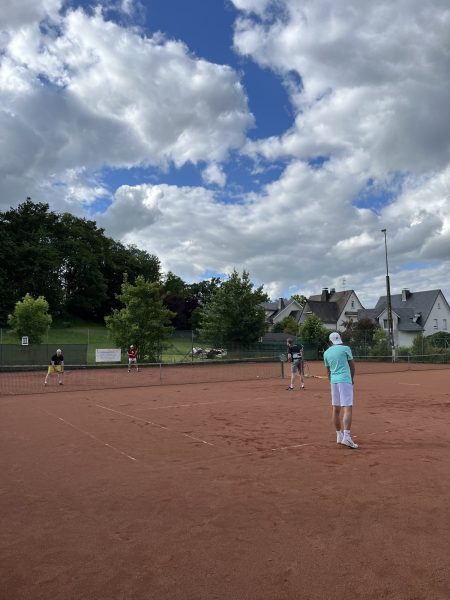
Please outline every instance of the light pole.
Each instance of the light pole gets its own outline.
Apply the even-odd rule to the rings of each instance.
[[[393,330],[392,307],[391,300],[390,285],[390,281],[388,267],[387,239],[387,232],[386,228],[381,230],[382,233],[384,233],[385,247],[386,271],[386,283],[387,301],[388,323],[389,340],[390,342],[392,354],[392,361],[395,362],[395,348]]]

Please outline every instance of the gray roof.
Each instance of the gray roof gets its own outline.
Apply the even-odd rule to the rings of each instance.
[[[399,318],[398,325],[398,331],[405,331],[420,332],[424,330],[423,324],[424,322],[421,317],[417,318],[417,322],[414,321],[416,314],[417,314],[415,310],[411,308],[403,308],[393,307],[392,310]],[[386,305],[382,305],[377,309],[362,309],[358,310],[358,321],[365,319],[369,319],[372,321],[376,321],[380,315],[386,309]]]
[[[397,309],[407,308],[412,310],[416,313],[421,313],[422,318],[421,322],[424,324],[427,320],[434,304],[441,290],[437,289],[435,290],[417,292],[410,292],[409,296],[406,300],[402,301],[402,294],[391,295],[391,303],[392,309],[398,312]],[[386,308],[387,304],[386,296],[379,297],[379,299],[374,309],[379,311],[378,315]]]
[[[414,318],[416,313],[413,308],[399,308],[397,307],[392,309],[399,317],[398,327],[399,331],[413,331],[420,332],[424,329],[423,325],[424,321],[422,321],[421,317],[417,319],[417,322],[414,322]]]
[[[327,304],[332,303],[336,303],[339,312],[339,316],[342,312],[349,298],[353,292],[353,290],[344,290],[346,291],[336,292],[332,293],[329,298],[326,302]],[[308,300],[317,301],[321,301],[321,294],[317,295],[310,296]],[[334,320],[336,321],[338,317],[337,316]],[[321,302],[325,303],[324,301]]]
[[[383,311],[379,311],[375,309],[360,309],[357,311],[357,315],[358,321],[359,321],[363,319],[369,319],[375,321],[378,317]]]
[[[278,301],[274,301],[276,302],[266,302],[262,303],[262,307],[267,311],[273,310],[274,311],[278,311],[279,307],[279,305]]]
[[[305,314],[310,310],[314,314],[321,319],[322,322],[329,323],[336,323],[338,319],[340,312],[338,308],[338,304],[335,302],[326,301],[328,302],[313,300],[312,301],[312,296],[305,305],[304,309],[303,314]]]

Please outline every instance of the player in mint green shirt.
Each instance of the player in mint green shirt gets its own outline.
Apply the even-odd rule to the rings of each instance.
[[[331,388],[331,392],[333,412],[333,419],[336,429],[336,442],[345,445],[351,448],[358,448],[358,445],[351,439],[350,432],[352,420],[353,394],[353,383],[355,372],[355,366],[351,350],[348,346],[344,345],[338,332],[332,332],[329,337],[332,346],[324,352],[324,362],[327,369]],[[343,410],[342,428],[341,426],[341,407]]]

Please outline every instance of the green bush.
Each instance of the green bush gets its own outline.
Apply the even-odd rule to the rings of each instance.
[[[13,313],[8,316],[8,323],[20,341],[23,336],[28,336],[29,342],[37,344],[41,343],[44,336],[52,322],[52,317],[48,314],[49,304],[42,295],[35,299],[28,292],[21,301],[17,302]]]
[[[369,356],[374,357],[390,357],[392,354],[392,350],[389,342],[389,338],[387,333],[380,328],[374,331],[373,338],[373,345],[369,352]]]

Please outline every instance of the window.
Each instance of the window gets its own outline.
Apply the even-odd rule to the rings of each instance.
[[[388,329],[389,329],[388,319],[383,319],[383,328],[387,330]]]
[[[440,309],[441,308],[440,303],[437,303],[437,308]]]
[[[438,329],[438,319],[434,319],[434,329]]]
[[[351,303],[351,308],[354,308],[354,300],[352,300]]]
[[[443,330],[447,330],[447,319],[443,319]]]

